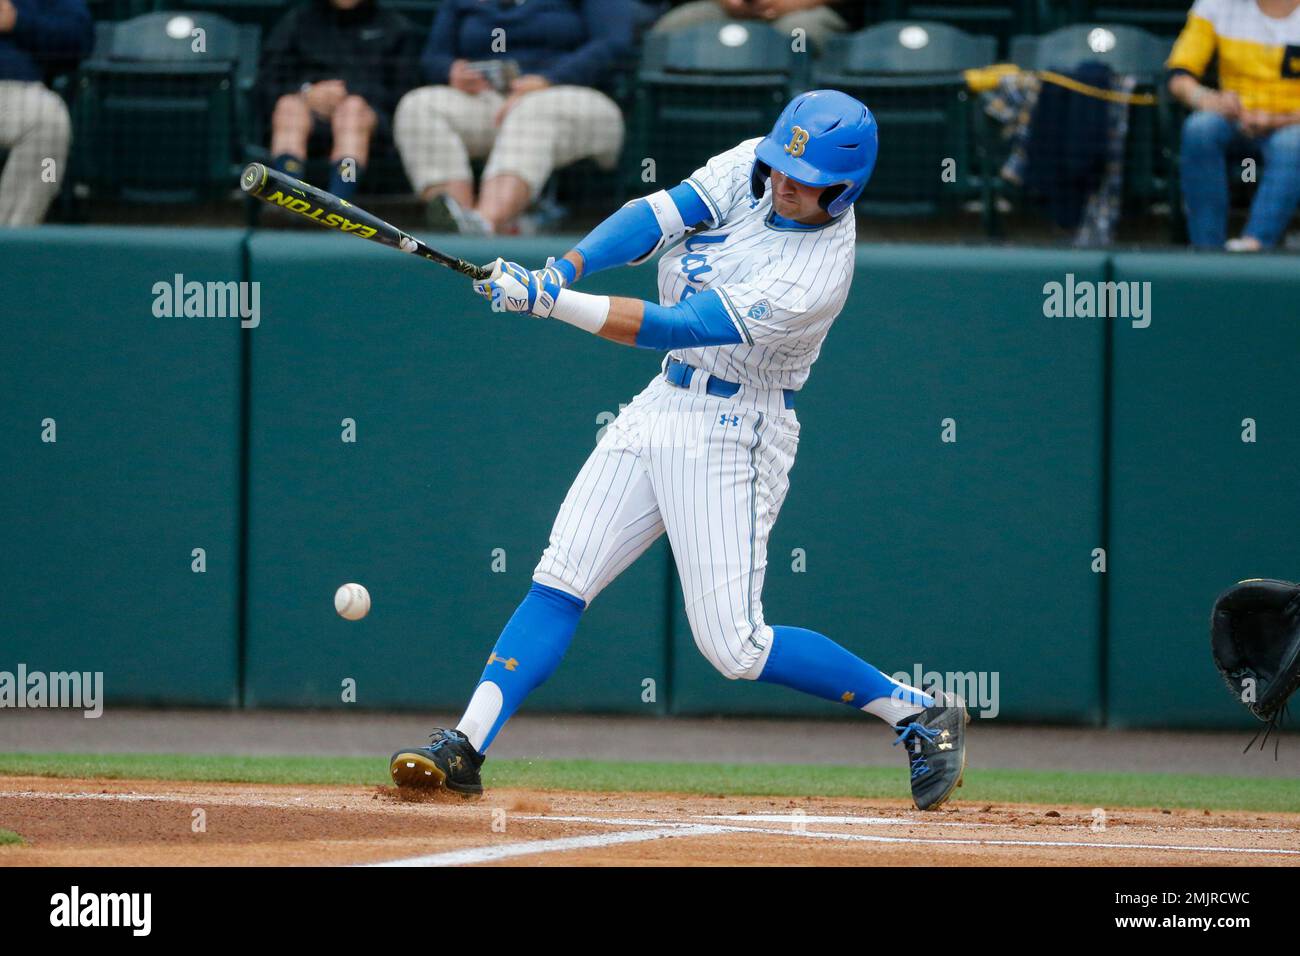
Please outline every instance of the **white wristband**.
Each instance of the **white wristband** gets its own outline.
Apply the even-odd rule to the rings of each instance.
[[[549,317],[560,320],[593,334],[599,333],[606,323],[611,305],[609,296],[587,294],[570,289],[560,289]]]

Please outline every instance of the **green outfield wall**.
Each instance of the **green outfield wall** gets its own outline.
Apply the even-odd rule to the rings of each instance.
[[[103,671],[108,703],[454,709],[467,698],[501,627],[522,596],[567,486],[607,423],[657,371],[660,355],[616,346],[551,323],[492,313],[459,275],[360,241],[324,233],[55,228],[0,232],[0,295],[8,340],[0,356],[0,464],[7,479],[0,570],[13,598],[0,623],[0,670]],[[1296,414],[1300,273],[1293,258],[862,245],[852,293],[799,400],[800,446],[789,495],[771,540],[764,601],[767,622],[818,628],[890,673],[951,675],[998,719],[1118,726],[1248,727],[1254,723],[1220,685],[1209,658],[1207,620],[1215,594],[1242,576],[1300,576],[1300,423]],[[666,543],[659,542],[592,603],[564,665],[530,702],[537,709],[669,714],[848,714],[848,708],[715,674],[694,649]],[[530,263],[568,247],[564,239],[454,240],[446,244],[473,260],[503,253]],[[588,290],[652,298],[653,266],[592,277]],[[346,580],[368,585],[374,611],[358,624],[335,615],[331,595]],[[246,282],[245,312],[219,310],[225,282]],[[1089,314],[1091,292],[1123,315]]]

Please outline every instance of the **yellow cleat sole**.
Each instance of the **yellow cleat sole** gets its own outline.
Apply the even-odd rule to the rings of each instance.
[[[390,764],[390,776],[396,786],[429,789],[436,789],[444,786],[446,779],[445,773],[426,756],[411,751],[396,754]]]

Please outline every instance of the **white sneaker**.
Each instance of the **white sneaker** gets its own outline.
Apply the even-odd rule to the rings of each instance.
[[[1258,252],[1262,250],[1262,247],[1258,240],[1250,237],[1242,237],[1238,238],[1230,239],[1225,243],[1225,250],[1231,252]]]

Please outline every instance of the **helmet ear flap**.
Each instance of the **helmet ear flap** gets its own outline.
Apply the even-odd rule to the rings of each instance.
[[[756,159],[751,174],[751,193],[755,199],[761,199],[765,191],[765,181],[770,174],[770,167],[768,164]]]
[[[818,201],[820,207],[828,212],[831,205],[847,188],[847,184],[843,183],[839,183],[827,187],[823,189]]]

